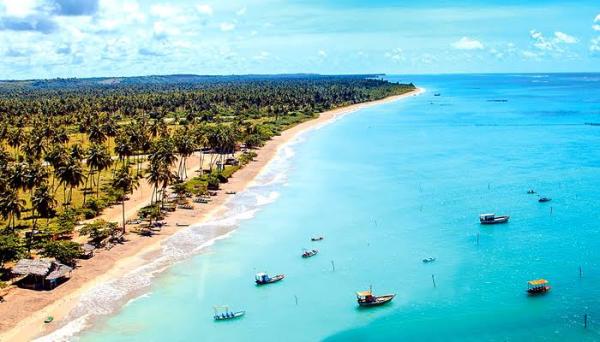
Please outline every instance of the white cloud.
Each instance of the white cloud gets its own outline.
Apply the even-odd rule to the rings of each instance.
[[[211,16],[214,14],[213,8],[210,5],[206,4],[200,4],[196,6],[196,10],[201,14]]]
[[[34,14],[40,5],[39,1],[33,0],[0,0],[0,3],[4,8],[6,16],[19,17],[21,18]]]
[[[592,26],[592,29],[596,31],[600,31],[600,25],[596,24]]]
[[[462,37],[461,39],[453,43],[452,42],[452,47],[456,49],[463,50],[480,50],[484,48],[484,46],[480,41],[466,37]]]
[[[155,4],[157,5],[152,5],[150,8],[150,13],[154,16],[165,18],[173,17],[178,15],[181,13],[181,9],[178,7],[174,5],[168,4]]]
[[[568,52],[562,47],[567,44],[574,44],[578,42],[577,38],[568,34],[558,31],[554,32],[554,37],[550,39],[545,37],[542,32],[535,30],[530,30],[530,36],[533,41],[533,46],[537,49],[543,52],[551,52],[555,54],[559,53]]]
[[[574,37],[565,33],[558,31],[556,32],[555,33],[555,42],[557,43],[574,44],[578,42],[577,38]]]
[[[235,29],[235,24],[230,22],[222,22],[220,25],[220,30],[224,32],[231,31]]]
[[[253,59],[260,61],[263,61],[269,58],[270,57],[270,53],[266,51],[261,51],[260,53],[253,57]]]
[[[598,54],[596,53],[600,54],[600,37],[596,37],[591,40],[589,49],[591,53]]]
[[[385,57],[389,58],[390,59],[395,62],[405,61],[404,51],[400,48],[396,48],[392,50],[386,53],[385,52]]]
[[[244,7],[240,9],[236,12],[236,15],[241,16],[245,15],[247,10],[247,7]]]
[[[318,56],[322,58],[326,58],[328,56],[327,52],[323,50],[319,50],[318,52]]]
[[[153,24],[153,34],[154,38],[161,40],[162,39],[166,39],[172,36],[175,36],[179,34],[179,30],[176,28],[169,25],[164,22],[160,21],[158,21]]]
[[[600,22],[600,14],[599,14],[595,17],[594,22]]]

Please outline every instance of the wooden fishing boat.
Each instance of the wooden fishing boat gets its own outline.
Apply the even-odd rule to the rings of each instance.
[[[396,294],[388,294],[379,296],[375,296],[372,294],[372,290],[367,290],[356,293],[357,299],[357,303],[362,307],[369,307],[382,305],[392,301]]]
[[[425,258],[421,261],[424,263],[428,263],[433,262],[437,259],[434,257],[427,257],[429,258]]]
[[[176,226],[179,227],[185,227],[189,226],[189,224],[177,223],[176,222]]]
[[[44,323],[49,324],[47,323],[51,323],[54,319],[52,316],[48,316],[44,321]]]
[[[285,274],[279,274],[272,277],[268,276],[268,274],[263,272],[255,274],[255,281],[256,285],[262,285],[271,284],[280,281],[285,278]]]
[[[321,241],[325,238],[321,236],[317,236],[319,237],[313,237],[312,236],[311,241]]]
[[[544,279],[538,279],[534,280],[528,281],[528,286],[527,293],[530,295],[535,295],[544,294],[550,291],[551,287],[548,280]]]
[[[214,307],[215,312],[213,317],[215,321],[219,321],[237,319],[245,315],[245,311],[236,311],[238,312],[229,311],[229,308],[226,306],[223,306],[219,307]]]
[[[317,253],[318,255],[318,250],[314,249],[312,250],[305,250],[302,255],[303,258],[309,258],[315,256]]]
[[[483,224],[496,224],[505,223],[509,221],[510,216],[506,215],[502,216],[496,216],[496,215],[492,213],[493,214],[484,214],[480,215],[480,223]]]
[[[538,200],[538,202],[542,203],[551,201],[551,198],[545,197],[540,197]]]
[[[531,189],[527,191],[527,194],[536,194],[535,190]]]

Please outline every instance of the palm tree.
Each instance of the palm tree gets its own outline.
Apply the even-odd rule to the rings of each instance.
[[[11,191],[6,191],[1,195],[0,202],[0,213],[4,220],[8,220],[12,233],[15,229],[15,218],[20,219],[22,211],[25,209],[25,201],[17,196],[19,195],[15,189]]]
[[[125,200],[126,194],[132,193],[134,189],[138,187],[138,181],[136,177],[132,177],[129,172],[129,168],[126,166],[118,170],[112,182],[112,186],[116,189],[120,190],[122,193],[121,204],[122,202],[122,214],[123,234],[126,230],[125,211]]]
[[[86,178],[83,172],[82,166],[80,161],[73,158],[69,158],[64,165],[60,166],[58,170],[57,175],[60,181],[59,185],[64,185],[63,194],[64,204],[70,204],[72,198],[72,194],[73,188],[84,184]],[[68,201],[66,194],[66,187],[69,186]]]
[[[87,178],[93,180],[91,176],[93,172],[97,173],[96,192],[97,198],[99,195],[99,188],[101,173],[105,169],[109,168],[112,163],[112,159],[106,147],[102,145],[94,144],[88,150],[87,162],[89,169]],[[86,192],[84,189],[84,205],[86,200]]]
[[[28,251],[30,251],[31,246],[34,234],[37,224],[38,217],[46,218],[47,223],[51,215],[53,215],[56,202],[50,191],[50,189],[46,183],[41,183],[35,190],[31,198],[32,211],[33,221],[31,233],[30,238],[28,242]]]
[[[114,152],[118,154],[119,159],[122,163],[122,166],[125,166],[125,162],[126,158],[128,158],[133,154],[133,150],[131,142],[125,132],[121,131],[115,139],[115,143]]]
[[[180,156],[180,160],[178,170],[178,175],[180,179],[187,179],[187,171],[186,162],[188,157],[192,155],[195,149],[195,145],[194,140],[190,133],[187,129],[180,130],[175,134],[174,138],[176,149]]]

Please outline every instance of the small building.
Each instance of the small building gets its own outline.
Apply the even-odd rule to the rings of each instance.
[[[38,290],[51,290],[67,280],[70,276],[73,269],[72,267],[62,264],[53,259],[20,259],[12,270],[12,274],[23,277],[17,283],[20,287]]]

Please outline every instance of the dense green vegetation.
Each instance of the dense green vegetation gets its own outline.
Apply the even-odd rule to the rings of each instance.
[[[225,77],[180,75],[133,78],[27,81],[0,81],[0,258],[0,267],[20,257],[35,256],[51,256],[71,264],[81,252],[80,244],[71,240],[85,235],[93,245],[125,232],[124,204],[122,224],[96,221],[75,232],[79,220],[94,218],[107,206],[122,203],[140,182],[148,182],[153,185],[152,207],[142,213],[151,219],[160,215],[158,208],[163,204],[166,190],[171,186],[175,192],[201,194],[216,187],[253,158],[252,150],[287,128],[314,117],[319,112],[341,106],[378,99],[412,90],[415,86],[391,83],[367,76],[328,76],[308,75]],[[206,161],[208,167],[186,183],[186,161],[194,154]],[[240,164],[218,167],[234,156]]]

